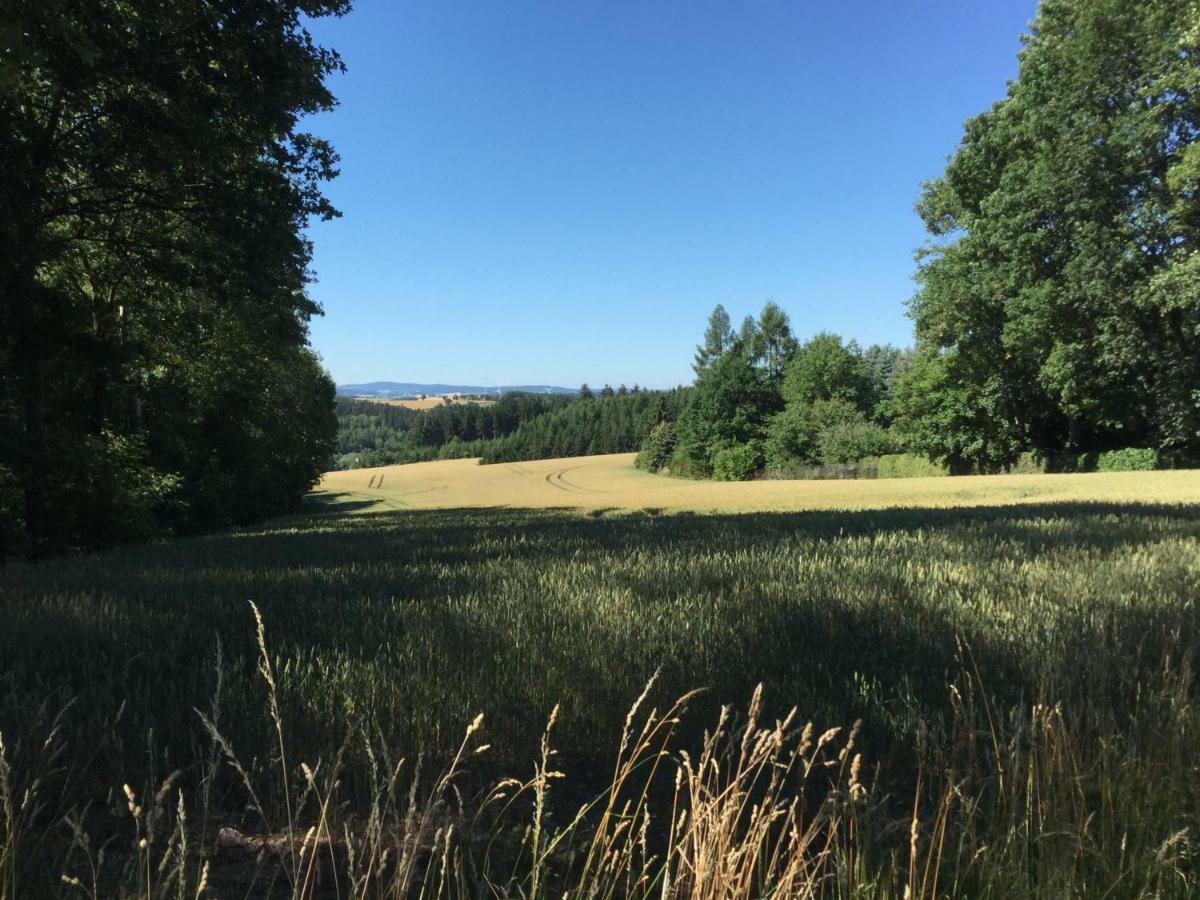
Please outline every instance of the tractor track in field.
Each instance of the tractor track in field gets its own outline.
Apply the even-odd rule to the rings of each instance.
[[[607,493],[603,490],[581,486],[567,479],[566,474],[584,466],[576,466],[550,472],[545,477],[545,482],[551,486],[570,493]]]

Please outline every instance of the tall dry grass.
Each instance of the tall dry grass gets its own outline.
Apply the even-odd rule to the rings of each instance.
[[[482,715],[471,722],[447,766],[425,776],[421,762],[394,758],[384,740],[352,729],[334,759],[307,762],[289,758],[264,619],[253,606],[264,713],[271,723],[274,804],[261,801],[261,781],[220,732],[220,697],[200,716],[214,751],[198,777],[148,771],[141,787],[123,784],[105,798],[114,820],[94,822],[89,807],[55,810],[64,781],[62,718],[48,720],[37,746],[0,746],[0,899],[65,896],[135,900],[268,896],[302,900],[391,897],[658,898],[675,900],[856,897],[1186,897],[1200,889],[1194,838],[1198,794],[1196,742],[1199,732],[1190,661],[1166,656],[1135,706],[1136,735],[1125,736],[1108,714],[1041,702],[1005,710],[996,708],[965,646],[962,667],[948,689],[956,715],[945,743],[922,742],[912,795],[889,795],[857,747],[858,727],[819,729],[792,710],[780,719],[764,719],[761,685],[742,714],[727,706],[696,748],[682,746],[677,732],[697,694],[686,694],[663,711],[649,706],[650,684],[628,710],[607,788],[568,813],[570,774],[562,770],[553,740],[557,709],[552,710],[529,778],[473,783],[472,762],[487,752]],[[349,801],[342,780],[346,756],[361,752],[369,771],[366,809]],[[241,810],[212,802],[219,790],[239,797]],[[198,783],[197,798],[181,784]]]

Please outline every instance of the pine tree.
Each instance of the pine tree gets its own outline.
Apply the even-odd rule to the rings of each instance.
[[[694,359],[693,368],[699,377],[711,364],[728,350],[734,338],[730,317],[722,305],[718,304],[710,315],[703,341],[697,348]]]

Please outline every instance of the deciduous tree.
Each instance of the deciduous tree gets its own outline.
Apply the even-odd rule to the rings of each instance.
[[[151,518],[164,519],[156,493],[147,498],[138,482],[173,485],[173,507],[188,506],[192,525],[227,521],[252,508],[259,515],[279,509],[280,494],[271,489],[257,506],[232,486],[260,482],[230,470],[217,474],[213,463],[236,431],[255,444],[256,452],[222,457],[232,467],[299,465],[280,476],[293,492],[312,474],[314,456],[328,451],[333,432],[322,412],[295,404],[329,404],[324,376],[307,353],[307,320],[320,310],[305,294],[311,252],[301,230],[308,218],[335,215],[319,185],[335,173],[336,158],[329,145],[298,128],[301,117],[333,106],[324,78],[342,67],[337,55],[313,44],[303,18],[343,13],[347,0],[153,0],[134,4],[112,0],[10,0],[0,32],[0,416],[8,441],[0,442],[0,462],[21,484],[23,522],[36,549],[89,540],[104,513],[80,472],[113,482],[112,518],[136,500]],[[271,450],[311,430],[261,437],[259,428],[286,407],[329,430],[302,452],[273,458]],[[304,379],[290,397],[285,379]]]
[[[912,309],[922,353],[903,393],[907,427],[933,455],[982,469],[1004,465],[1027,447],[1049,452],[1141,444],[1190,453],[1200,447],[1200,295],[1196,290],[1200,246],[1200,8],[1193,0],[1044,0],[1005,98],[967,124],[962,141],[942,177],[926,185],[918,208],[934,241],[923,254]]]

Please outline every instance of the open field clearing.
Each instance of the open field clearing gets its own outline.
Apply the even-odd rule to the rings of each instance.
[[[434,409],[446,405],[446,399],[440,396],[433,396],[422,399],[388,399],[373,397],[359,397],[353,398],[379,403],[385,405],[401,407],[417,411]],[[496,400],[472,400],[456,398],[451,398],[450,405],[474,404],[482,406],[488,406],[496,404]]]
[[[756,684],[764,685],[763,723],[797,706],[796,733],[811,718],[817,731],[861,721],[851,753],[837,757],[850,731],[825,746],[833,767],[810,772],[809,804],[835,803],[815,820],[817,848],[785,847],[780,859],[803,862],[812,896],[1038,896],[1187,896],[1200,884],[1192,830],[1200,826],[1200,698],[1191,671],[1200,642],[1200,505],[1128,502],[1128,496],[1194,498],[1194,473],[928,481],[908,483],[695,485],[698,506],[735,489],[765,501],[782,488],[798,504],[814,488],[823,503],[859,490],[879,504],[924,498],[945,508],[656,515],[643,512],[589,516],[574,510],[386,510],[362,485],[314,495],[309,514],[243,532],[121,548],[86,557],[10,565],[0,572],[0,723],[13,798],[34,784],[41,807],[15,861],[27,886],[87,873],[86,854],[70,840],[75,821],[124,878],[140,858],[125,851],[137,834],[121,785],[148,799],[171,771],[171,804],[183,792],[193,846],[213,847],[218,826],[255,836],[322,822],[299,762],[307,762],[326,792],[338,772],[325,833],[403,851],[405,791],[423,750],[421,790],[436,818],[466,832],[448,864],[457,896],[479,896],[481,867],[528,897],[530,870],[514,863],[536,804],[530,794],[497,818],[473,819],[478,791],[501,774],[530,775],[550,711],[558,706],[551,766],[567,777],[544,781],[549,829],[566,829],[580,803],[603,793],[630,707],[654,672],[659,675],[634,722],[693,688],[705,689],[671,730],[670,753],[654,782],[644,810],[653,839],[666,841],[678,753],[696,754],[723,703],[744,711]],[[443,463],[386,469],[382,493],[425,503],[517,503],[524,485],[528,502],[612,506],[641,486],[660,506],[693,486],[635,473],[623,458],[490,467]],[[492,745],[462,762],[461,801],[431,781],[479,712],[485,717],[470,743]],[[244,896],[248,856],[212,849],[210,879],[219,896]],[[261,609],[281,728],[274,730],[249,601]],[[580,857],[552,855],[543,874],[557,897],[579,873]],[[422,472],[443,473],[441,498],[402,492]],[[389,790],[379,833],[363,831],[373,804]],[[704,848],[679,837],[679,875]],[[491,493],[473,498],[470,478],[493,479]],[[176,820],[171,806],[156,826],[160,843]],[[586,844],[605,828],[595,819],[576,837]],[[404,757],[403,777],[389,788],[385,772]],[[213,722],[226,744],[216,747],[197,710]],[[587,491],[625,484],[598,502]],[[781,879],[762,858],[761,878]]]
[[[574,508],[589,510],[684,510],[700,512],[735,512],[978,506],[1074,501],[1200,503],[1200,471],[1179,471],[981,476],[877,480],[720,482],[680,479],[655,475],[633,468],[634,454],[616,454],[480,466],[471,458],[327,473],[320,486],[318,496],[340,495],[362,509],[443,509],[461,507]]]

